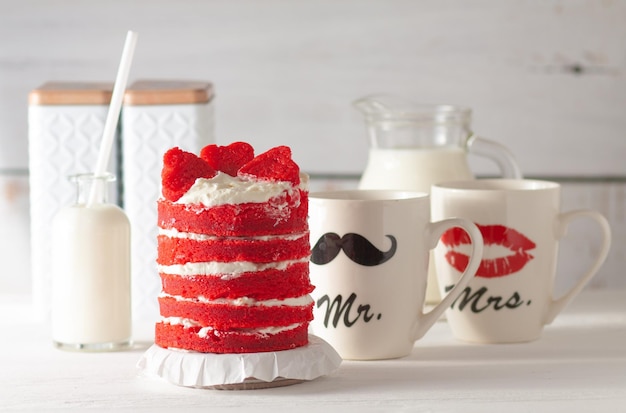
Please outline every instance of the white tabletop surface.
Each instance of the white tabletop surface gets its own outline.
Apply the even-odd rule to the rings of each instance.
[[[137,338],[137,344],[132,351],[108,353],[76,353],[60,351],[52,347],[47,326],[35,322],[15,322],[28,308],[24,299],[0,296],[0,411],[59,411],[86,410],[172,412],[184,411],[325,412],[331,411],[354,412],[436,411],[451,412],[626,412],[626,290],[616,291],[585,291],[544,332],[542,338],[532,343],[499,345],[473,345],[455,341],[445,321],[438,322],[416,345],[412,354],[403,359],[364,362],[344,361],[336,372],[313,381],[280,388],[242,391],[206,390],[179,387],[162,381],[139,376],[136,364],[144,350],[151,344],[149,333]]]

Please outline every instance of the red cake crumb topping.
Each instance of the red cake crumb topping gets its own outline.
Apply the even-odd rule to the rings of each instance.
[[[245,142],[235,142],[225,146],[220,146],[213,144],[206,146],[201,150],[200,157],[215,169],[234,177],[236,176],[239,169],[254,158],[254,150],[252,146]]]
[[[217,174],[216,170],[210,166],[207,162],[192,153],[184,151],[177,147],[167,150],[163,158],[162,183],[162,188],[163,196],[167,199],[174,202],[187,192],[198,178],[212,178]]]
[[[298,165],[291,158],[291,149],[286,146],[275,147],[255,157],[253,148],[250,144],[243,142],[235,142],[227,146],[209,145],[203,148],[200,156],[184,151],[177,147],[168,150],[163,156],[162,185],[164,198],[173,202],[177,201],[188,191],[198,178],[212,178],[220,171],[232,176],[239,176],[244,179],[252,177],[260,180],[277,181],[288,181],[297,186],[300,182],[300,173]]]
[[[277,146],[257,156],[252,160],[240,168],[237,175],[243,177],[247,175],[251,175],[261,179],[272,181],[288,181],[297,186],[300,182],[298,165],[291,159],[291,151],[289,147],[285,146]]]

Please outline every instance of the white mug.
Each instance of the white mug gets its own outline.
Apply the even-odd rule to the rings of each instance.
[[[309,194],[309,221],[312,250],[311,256],[310,277],[315,289],[312,294],[314,301],[314,319],[311,324],[311,332],[330,343],[343,358],[356,360],[397,358],[409,355],[415,342],[425,334],[470,281],[479,265],[482,255],[482,237],[474,224],[465,219],[449,219],[434,223],[430,223],[430,202],[428,194],[399,191],[371,190],[352,190]],[[433,309],[424,314],[424,304],[430,248],[434,247],[443,233],[452,227],[459,227],[468,232],[473,247],[468,267],[453,290]]]
[[[609,223],[599,212],[588,210],[579,210],[560,213],[560,185],[554,182],[531,180],[486,179],[482,180],[448,182],[435,185],[431,188],[432,215],[434,220],[450,217],[463,217],[469,219],[479,227],[484,239],[484,256],[476,275],[445,314],[454,335],[460,340],[483,343],[503,343],[532,341],[540,337],[544,325],[551,323],[568,302],[574,298],[597,272],[608,254],[611,238]],[[558,245],[571,221],[583,217],[595,220],[602,230],[603,238],[594,264],[572,288],[558,299],[552,297],[556,270]],[[468,255],[463,251],[471,242],[463,234],[453,230],[445,233],[433,253],[441,292],[453,287],[466,264]]]

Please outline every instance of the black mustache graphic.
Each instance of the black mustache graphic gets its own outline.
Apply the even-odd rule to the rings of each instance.
[[[380,251],[364,237],[355,233],[350,233],[346,234],[342,237],[335,233],[327,233],[321,236],[311,251],[311,262],[319,265],[323,265],[332,261],[339,253],[343,249],[344,253],[355,263],[366,266],[374,266],[379,265],[387,261],[395,254],[397,246],[397,242],[395,237],[391,235],[386,235],[392,242],[391,248],[386,252]]]

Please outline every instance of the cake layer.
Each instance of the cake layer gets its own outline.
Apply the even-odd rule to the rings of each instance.
[[[308,262],[295,262],[283,270],[272,268],[263,271],[253,272],[246,272],[233,276],[229,274],[199,275],[180,275],[160,273],[162,284],[162,291],[168,295],[189,298],[201,296],[211,300],[219,298],[230,298],[247,297],[258,300],[277,299],[281,300],[290,297],[297,297],[310,293],[314,288],[310,283]]]
[[[157,203],[158,215],[158,226],[165,229],[175,229],[182,232],[186,232],[219,236],[236,236],[241,237],[271,234],[275,235],[304,232],[308,230],[307,218],[308,212],[308,193],[302,189],[295,192],[300,196],[291,196],[286,193],[263,203],[226,204],[210,207],[206,207],[200,204],[179,204],[161,198]]]
[[[244,353],[265,352],[287,350],[306,345],[308,341],[308,323],[304,322],[293,329],[283,330],[275,334],[268,334],[252,333],[244,331],[226,331],[202,329],[198,326],[188,327],[178,324],[171,324],[158,322],[155,329],[155,343],[164,348],[174,348],[209,353]]]
[[[313,301],[308,295],[304,297],[289,299],[285,302],[279,300],[263,301],[256,302],[246,298],[235,300],[219,300],[211,301],[203,299],[184,299],[180,297],[162,295],[158,298],[161,317],[176,317],[190,319],[202,326],[210,326],[219,330],[223,330],[285,326],[312,320],[313,316]]]
[[[246,261],[257,263],[264,263],[298,259],[310,256],[309,232],[306,232],[291,236],[285,236],[250,238],[236,237],[173,237],[166,235],[158,235],[157,260],[158,265],[168,265],[214,261],[221,262]]]

